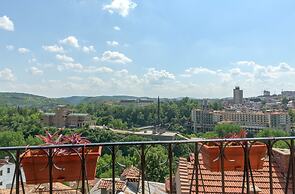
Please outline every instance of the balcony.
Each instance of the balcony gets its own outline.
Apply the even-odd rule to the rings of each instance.
[[[206,139],[162,141],[126,142],[104,143],[94,143],[83,145],[33,146],[29,147],[1,147],[0,151],[2,155],[9,155],[11,159],[2,161],[0,167],[6,164],[13,164],[13,168],[11,168],[12,180],[10,185],[15,185],[8,189],[1,189],[0,193],[83,193],[131,193],[131,191],[135,193],[229,193],[295,193],[295,166],[294,153],[295,147],[294,143],[295,137],[279,137],[277,138],[254,138],[232,139]],[[147,160],[146,156],[150,152],[152,147],[157,145],[161,145],[165,147],[167,152],[167,157],[165,161],[159,161],[159,166],[164,164],[168,169],[168,175],[160,178],[166,181],[162,183],[157,183],[147,179]],[[108,152],[111,156],[111,162],[104,167],[111,169],[112,173],[111,177],[99,179],[96,182],[89,179],[89,172],[87,168],[89,165],[89,154],[88,149],[98,149],[103,148],[102,156]],[[57,156],[55,153],[57,149],[71,149],[76,150],[79,157],[78,169],[70,169],[74,175],[74,170],[79,170],[79,176],[74,181],[68,182],[64,180],[60,177],[56,179],[55,174],[58,170],[61,175],[68,170],[61,168],[57,165]],[[46,163],[37,172],[45,174],[46,178],[39,182],[36,180],[28,179],[24,163],[24,155],[29,151],[43,152],[46,156]],[[117,154],[119,149],[124,149],[125,146],[134,147],[138,155],[138,164],[135,166],[127,167],[117,161]],[[233,143],[238,147],[242,156],[241,161],[235,161],[240,162],[241,166],[228,166],[229,163],[234,162],[230,157],[227,150]],[[215,167],[206,164],[204,146],[211,144],[218,148],[217,153],[211,162],[214,162]],[[253,159],[257,153],[253,151],[255,145],[261,145],[265,148],[263,157],[256,162],[261,162],[261,166],[257,165]],[[175,157],[175,148],[182,145],[187,145],[190,153],[189,156],[183,156]],[[273,147],[279,142],[283,142],[287,147],[287,149],[281,150]],[[8,172],[0,171],[0,180]],[[117,173],[118,168],[122,168],[122,174]],[[33,165],[38,166],[38,162]],[[131,190],[127,192],[127,187]]]

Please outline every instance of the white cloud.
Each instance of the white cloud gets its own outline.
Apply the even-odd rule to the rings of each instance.
[[[79,48],[80,46],[78,42],[78,39],[74,36],[69,36],[67,37],[65,39],[61,40],[60,39],[60,43],[66,44],[74,47]]]
[[[93,85],[100,86],[104,86],[105,84],[103,80],[97,77],[90,77],[88,78]]]
[[[33,66],[34,67],[31,67],[29,71],[30,71],[31,74],[35,76],[42,75],[43,73],[43,71],[42,70],[38,68]]]
[[[78,63],[67,62],[65,63],[61,64],[63,65],[58,65],[57,67],[58,71],[69,70],[71,70],[79,72],[83,71],[84,67],[82,64]]]
[[[63,53],[64,51],[63,47],[61,46],[59,46],[55,44],[56,45],[45,45],[41,47],[46,51],[56,53]]]
[[[5,69],[0,70],[0,79],[6,81],[12,81],[16,80],[16,79],[11,69],[7,68],[3,68]]]
[[[81,81],[84,79],[81,77],[75,76],[71,76],[66,78],[69,80],[74,81]]]
[[[92,46],[90,46],[86,47],[88,46],[83,46],[82,51],[86,53],[95,52],[96,51],[94,47],[95,46],[90,45]]]
[[[127,69],[122,69],[120,70],[115,72],[115,75],[118,77],[124,77],[128,75],[129,73]]]
[[[247,66],[251,68],[250,71],[252,70],[253,78],[264,80],[265,79],[275,79],[281,77],[279,76],[288,75],[294,75],[295,73],[295,68],[291,67],[289,64],[285,63],[282,62],[275,66],[273,65],[260,65],[253,61],[239,61],[235,64],[242,66],[240,67]]]
[[[30,50],[26,48],[20,48],[19,47],[18,52],[22,54],[26,54],[26,53],[30,52]]]
[[[163,82],[164,81],[169,80],[173,80],[175,79],[175,75],[165,70],[157,70],[154,68],[149,68],[147,73],[143,75],[148,82],[154,84],[152,83],[158,84]]]
[[[74,59],[73,58],[68,56],[64,54],[63,55],[57,54],[56,57],[56,59],[62,62],[74,62]]]
[[[137,4],[131,0],[111,0],[113,1],[109,4],[103,6],[103,10],[107,10],[111,14],[115,12],[124,17],[125,17],[129,14],[130,10],[135,9],[137,6]]]
[[[132,60],[124,55],[124,54],[114,51],[106,51],[102,54],[101,61],[105,61],[115,63],[119,63],[124,64],[133,62],[132,61]]]
[[[107,45],[114,47],[118,46],[120,44],[116,41],[106,41]]]
[[[100,67],[90,66],[85,66],[79,63],[67,62],[66,62],[61,65],[58,65],[57,68],[60,71],[67,70],[71,70],[76,72],[87,73],[112,73],[113,71],[113,69],[104,66]]]
[[[112,73],[113,71],[114,70],[108,67],[103,66],[101,67],[87,66],[83,68],[83,72],[92,73],[98,72],[99,73]]]
[[[100,60],[100,58],[98,57],[94,57],[91,59],[95,62],[99,62]]]
[[[7,44],[6,49],[10,51],[14,50],[14,46],[12,45],[8,45]]]
[[[29,59],[28,62],[29,63],[33,63],[37,62],[37,59],[33,57],[34,58]]]
[[[195,67],[187,69],[185,71],[186,74],[194,74],[205,73],[212,74],[216,74],[216,71],[208,69],[209,68],[198,67]]]
[[[120,31],[122,29],[118,26],[114,26],[113,29],[117,31]]]
[[[2,16],[1,18],[0,16],[0,29],[6,30],[9,31],[14,31],[14,24],[10,19],[10,18],[6,16]]]

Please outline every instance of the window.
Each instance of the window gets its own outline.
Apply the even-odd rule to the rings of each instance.
[[[7,173],[10,173],[10,168],[7,168]]]
[[[4,175],[3,174],[3,171],[1,169],[0,171],[0,176]]]

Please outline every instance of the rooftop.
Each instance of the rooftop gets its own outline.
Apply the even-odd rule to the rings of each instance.
[[[179,179],[180,183],[179,188],[180,186],[182,194],[189,193],[196,194],[196,173],[194,167],[194,157],[190,159],[182,158],[179,159],[178,172],[176,179]],[[222,193],[222,179],[221,172],[213,172],[205,168],[203,164],[202,156],[200,154],[199,159],[200,166],[198,174],[199,193]],[[224,171],[225,179],[225,184],[224,189],[226,193],[242,193],[243,183],[243,171]],[[270,193],[270,181],[268,159],[264,163],[263,169],[255,171],[253,171],[253,178],[255,185],[255,190],[266,194]],[[280,170],[277,163],[273,161],[272,167],[273,193],[284,193],[285,184],[286,184],[284,173]],[[252,181],[250,181],[250,190],[253,190]],[[246,191],[246,184],[245,182],[244,191]]]

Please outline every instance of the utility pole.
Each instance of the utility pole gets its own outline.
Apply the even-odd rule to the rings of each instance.
[[[158,95],[158,103],[157,114],[158,120],[157,121],[157,125],[160,126],[160,99]]]

